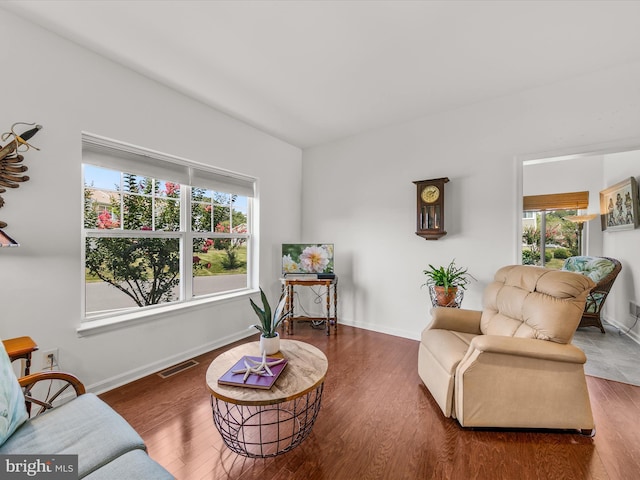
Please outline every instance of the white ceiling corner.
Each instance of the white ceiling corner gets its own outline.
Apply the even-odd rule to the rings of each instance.
[[[319,145],[376,128],[545,85],[640,59],[640,1],[275,1],[140,0],[136,1],[8,0],[0,6],[103,55],[301,148]]]

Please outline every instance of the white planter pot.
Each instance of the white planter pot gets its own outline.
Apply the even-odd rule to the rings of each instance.
[[[275,337],[267,338],[260,335],[260,353],[265,352],[268,356],[277,353],[280,349],[280,338],[277,332]]]

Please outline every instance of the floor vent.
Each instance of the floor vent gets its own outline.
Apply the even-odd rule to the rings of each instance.
[[[197,365],[199,363],[194,360],[189,360],[182,363],[171,367],[165,370],[158,373],[159,376],[163,378],[167,378]]]

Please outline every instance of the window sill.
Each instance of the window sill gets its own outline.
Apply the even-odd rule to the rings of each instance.
[[[185,302],[164,306],[142,311],[130,312],[130,313],[94,319],[86,319],[76,330],[78,337],[84,337],[116,330],[127,327],[154,321],[164,316],[177,312],[199,307],[210,304],[219,304],[224,303],[252,295],[260,291],[252,288],[241,291]]]

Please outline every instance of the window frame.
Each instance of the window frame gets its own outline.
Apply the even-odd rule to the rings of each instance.
[[[82,336],[120,328],[121,324],[142,322],[180,310],[214,302],[224,302],[240,297],[251,295],[257,291],[258,268],[257,205],[258,178],[215,167],[118,141],[82,131],[82,218],[84,219],[85,164],[138,175],[180,184],[180,229],[176,231],[153,230],[87,229],[81,220],[81,268],[82,274],[81,321],[76,333]],[[123,238],[178,238],[180,243],[180,268],[179,299],[171,302],[93,314],[86,312],[86,243],[88,238],[98,237]],[[244,288],[193,296],[193,272],[192,255],[194,251],[194,238],[209,238],[243,238],[247,249],[246,270],[246,283]],[[216,233],[214,225],[211,231],[192,231],[192,191],[195,187],[230,194],[246,196],[247,233]],[[152,169],[166,166],[169,172],[176,170],[178,178],[162,178],[173,174],[161,175],[142,173],[138,167],[122,168],[138,160]],[[107,159],[98,163],[89,158],[87,152],[98,152]],[[228,186],[231,191],[217,189],[215,185]],[[109,162],[109,156],[113,156],[113,162]],[[230,217],[233,208],[230,204]],[[187,178],[189,183],[183,183]]]

